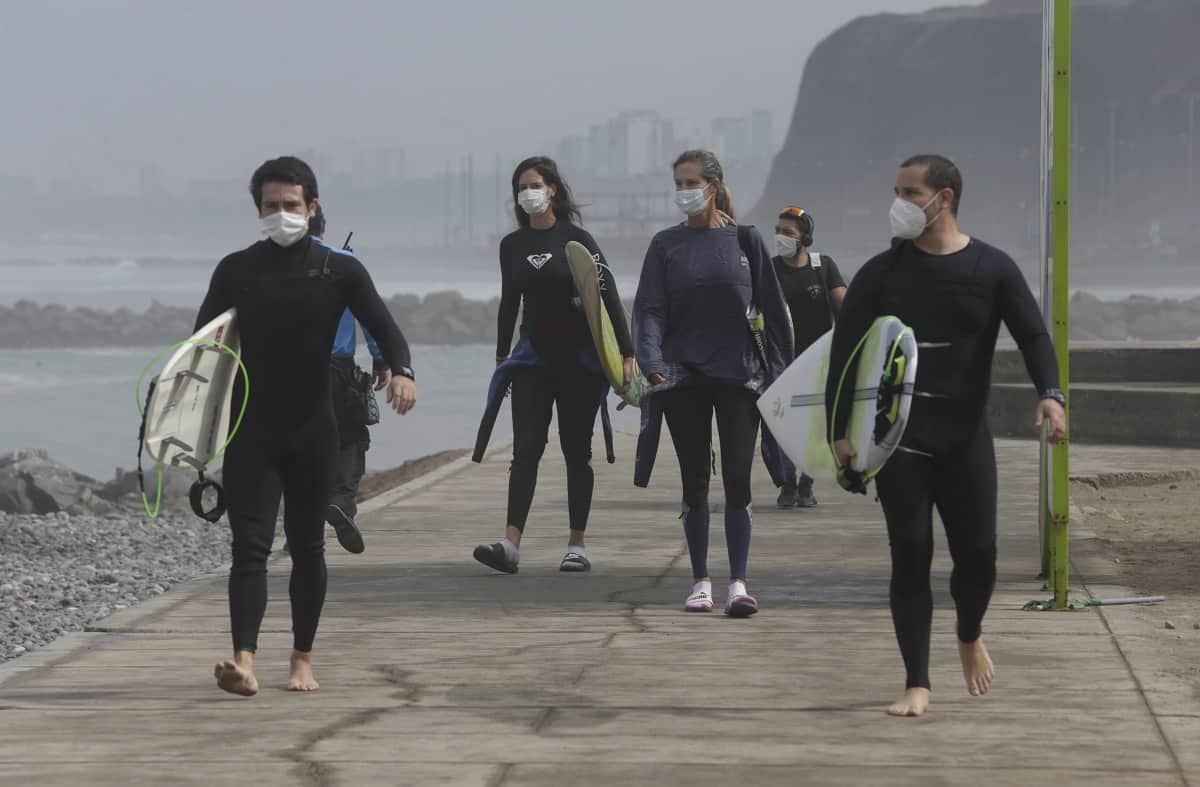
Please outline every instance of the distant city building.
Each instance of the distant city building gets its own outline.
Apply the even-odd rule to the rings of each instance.
[[[670,119],[661,119],[658,126],[658,154],[654,169],[655,172],[665,172],[669,165],[683,148],[675,135],[675,122]]]
[[[562,138],[555,155],[556,161],[563,172],[570,174],[589,172],[589,139],[582,135],[573,135]]]
[[[350,175],[353,183],[359,186],[374,186],[403,179],[405,168],[405,152],[403,148],[376,148],[374,149],[356,149],[352,155]]]
[[[609,136],[607,124],[597,124],[590,127],[588,138],[588,168],[594,176],[606,177],[610,174],[609,165]]]
[[[166,190],[163,181],[161,169],[155,164],[149,164],[140,168],[138,178],[138,192],[140,196],[153,197],[164,194]]]
[[[773,121],[771,113],[764,111],[756,111],[751,114],[749,119],[750,127],[750,153],[752,161],[760,163],[769,163],[774,152]]]
[[[660,120],[657,113],[647,111],[623,113],[621,117],[625,141],[623,167],[625,176],[639,176],[653,173],[658,167],[660,156]]]
[[[294,154],[307,163],[312,168],[318,179],[319,184],[323,178],[329,178],[334,172],[333,157],[329,154],[313,149],[305,149]]]

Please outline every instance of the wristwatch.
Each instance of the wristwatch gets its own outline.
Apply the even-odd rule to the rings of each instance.
[[[1052,399],[1056,401],[1061,405],[1065,407],[1066,405],[1066,397],[1063,391],[1057,388],[1050,388],[1041,392],[1040,399]]]
[[[414,371],[408,367],[401,367],[393,371],[393,375],[398,375],[409,379],[415,381]]]

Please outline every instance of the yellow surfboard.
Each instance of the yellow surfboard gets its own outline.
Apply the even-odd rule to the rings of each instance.
[[[647,383],[635,363],[633,380],[628,391],[620,394],[624,382],[623,361],[610,317],[601,297],[599,270],[596,261],[586,247],[576,241],[566,243],[566,257],[573,282],[581,300],[581,305],[606,378],[615,391],[619,393],[624,401],[637,407]]]

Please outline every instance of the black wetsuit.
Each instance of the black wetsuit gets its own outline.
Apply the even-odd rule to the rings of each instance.
[[[960,641],[975,642],[995,584],[997,482],[993,443],[985,415],[994,350],[1001,320],[1018,344],[1039,394],[1059,388],[1055,353],[1037,304],[1017,266],[1006,254],[974,238],[964,250],[948,255],[929,255],[906,241],[867,262],[854,278],[844,300],[834,334],[826,401],[831,412],[840,372],[857,342],[878,315],[895,315],[913,328],[920,349],[915,396],[902,445],[876,478],[878,494],[886,518],[892,558],[890,596],[894,625],[907,672],[907,688],[929,687],[929,645],[932,599],[929,576],[933,550],[932,509],[936,506],[943,521],[954,566],[951,581]],[[845,437],[848,409],[844,408],[832,418],[835,438]]]
[[[593,341],[581,308],[575,302],[572,280],[566,260],[565,245],[575,240],[587,248],[600,265],[602,298],[610,316],[622,357],[633,357],[627,322],[615,281],[591,235],[579,227],[561,219],[550,229],[519,228],[500,242],[502,290],[498,321],[497,358],[508,357],[519,310],[523,305],[522,336],[531,342],[541,362],[516,371],[512,385],[513,457],[509,482],[507,525],[523,530],[534,494],[540,460],[544,452],[553,408],[557,408],[560,444],[567,467],[569,522],[571,530],[586,530],[595,480],[590,463],[593,428],[602,397],[602,380],[582,365],[579,356]]]
[[[199,327],[230,307],[236,307],[242,358],[249,377],[250,399],[243,423],[224,456],[223,477],[233,542],[229,595],[234,650],[254,651],[267,600],[266,563],[273,540],[281,495],[285,505],[284,526],[293,566],[289,587],[295,650],[311,650],[326,590],[323,528],[325,509],[331,495],[338,454],[338,437],[329,388],[329,354],[341,316],[347,307],[374,334],[393,373],[411,377],[409,347],[360,262],[350,255],[306,237],[287,249],[265,240],[225,257],[217,266],[196,321]],[[242,395],[235,387],[235,402]]]
[[[788,306],[793,324],[795,353],[797,357],[814,342],[832,328],[838,310],[832,296],[832,291],[846,286],[840,271],[832,257],[820,254],[820,268],[814,268],[811,263],[800,267],[790,266],[782,257],[776,256],[771,260]]]

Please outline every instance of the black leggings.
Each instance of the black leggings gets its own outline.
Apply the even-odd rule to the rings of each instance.
[[[683,516],[694,578],[708,577],[707,560],[709,521],[708,496],[711,460],[712,419],[715,411],[721,446],[721,471],[725,494],[725,531],[732,579],[746,580],[751,531],[751,471],[754,459],[759,421],[755,393],[731,384],[706,384],[664,391],[664,414],[679,461],[683,491]]]
[[[359,486],[365,473],[365,461],[369,443],[364,441],[341,446],[338,454],[336,471],[330,503],[336,505],[353,520],[357,514],[357,498]]]
[[[539,464],[545,450],[553,408],[557,410],[560,445],[566,462],[569,521],[570,530],[585,531],[589,517],[595,477],[591,466],[591,444],[594,426],[602,396],[602,380],[582,368],[524,367],[514,372],[511,395],[514,441],[508,495],[507,525],[523,531],[535,492]]]
[[[267,562],[274,537],[281,495],[285,506],[284,525],[292,566],[289,588],[295,651],[311,652],[325,595],[327,578],[324,551],[325,511],[332,493],[338,455],[338,436],[332,410],[325,407],[299,428],[269,427],[247,413],[247,422],[231,444],[225,458],[223,476],[233,543],[233,558],[228,588],[234,650],[256,651],[258,634],[267,603]]]
[[[894,626],[907,673],[906,688],[930,688],[929,669],[930,630],[933,606],[929,575],[933,551],[932,509],[935,505],[943,522],[953,565],[950,585],[957,612],[958,640],[967,643],[976,641],[996,582],[997,476],[993,442],[986,422],[981,422],[974,435],[956,450],[931,457],[898,450],[877,477],[877,490],[886,518],[892,558],[890,600]]]

